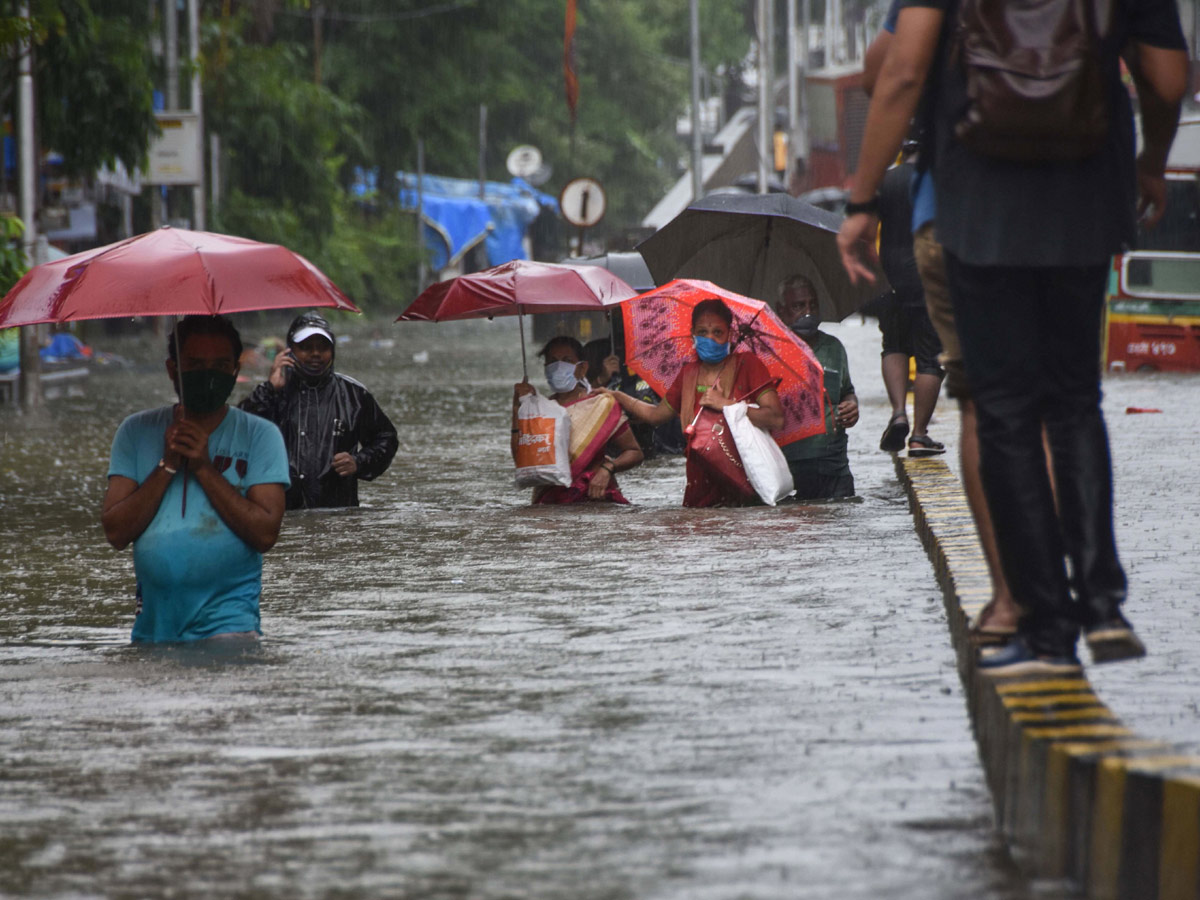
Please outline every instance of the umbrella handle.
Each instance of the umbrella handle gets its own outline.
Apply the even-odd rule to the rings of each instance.
[[[518,312],[518,322],[520,335],[522,356],[523,376],[523,381],[528,383],[528,374],[524,334],[523,319],[523,313]]]
[[[697,412],[691,423],[684,428],[684,434],[690,436],[694,434],[696,429],[696,424],[704,408],[703,406],[698,406]]]

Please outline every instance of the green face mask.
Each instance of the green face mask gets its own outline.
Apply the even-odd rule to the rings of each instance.
[[[220,409],[232,392],[236,381],[236,374],[227,373],[216,370],[193,370],[180,373],[183,406],[188,411],[203,415]]]

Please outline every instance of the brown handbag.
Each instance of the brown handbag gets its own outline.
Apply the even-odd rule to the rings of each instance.
[[[955,125],[955,137],[971,150],[982,155],[1025,163],[1079,160],[1093,154],[1103,146],[1109,134],[1108,86],[1103,74],[1095,0],[962,0],[950,58],[958,61],[966,80],[967,102],[965,113]]]

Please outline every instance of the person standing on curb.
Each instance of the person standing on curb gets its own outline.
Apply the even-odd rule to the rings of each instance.
[[[969,633],[972,642],[979,646],[993,646],[1006,643],[1014,636],[1021,610],[1014,599],[1001,565],[993,527],[981,479],[975,406],[969,391],[948,288],[943,252],[935,234],[936,200],[931,167],[918,156],[911,186],[913,254],[922,284],[928,315],[942,345],[938,361],[945,372],[946,394],[957,402],[960,414],[959,459],[962,482],[992,585],[992,596],[971,622]],[[870,96],[894,33],[901,0],[893,0],[880,32],[868,47],[864,64],[863,87]]]
[[[1133,239],[1135,209],[1152,224],[1161,217],[1166,198],[1164,170],[1187,82],[1187,57],[1177,10],[1171,0],[1134,0],[1111,9],[1111,20],[1096,23],[1108,132],[1095,150],[1072,160],[1000,160],[968,148],[956,135],[967,101],[963,68],[948,63],[960,0],[903,0],[894,38],[883,63],[869,109],[862,150],[838,244],[850,278],[872,277],[864,261],[876,223],[878,185],[907,130],[932,67],[929,120],[933,129],[938,236],[944,248],[951,297],[969,382],[978,413],[982,476],[1005,575],[1024,609],[1014,641],[978,660],[979,671],[990,676],[1079,671],[1075,647],[1081,627],[1096,663],[1139,657],[1146,651],[1119,609],[1127,590],[1113,535],[1111,463],[1100,403],[1100,324],[1110,256]],[[1132,72],[1141,108],[1144,146],[1135,163],[1132,115],[1120,75],[1121,54]],[[1058,492],[1057,507],[1040,445],[1043,426],[1049,438]]]
[[[909,456],[916,458],[945,453],[945,446],[928,435],[928,426],[936,405],[945,372],[937,360],[943,348],[926,309],[925,295],[913,250],[913,200],[910,192],[915,172],[912,159],[917,151],[915,143],[909,141],[904,148],[902,160],[886,172],[879,193],[880,261],[893,291],[879,310],[879,324],[882,335],[881,373],[892,410],[892,415],[880,441],[880,450],[896,453],[904,448],[906,435]],[[914,358],[916,371],[913,381],[913,417],[911,435],[905,409],[908,383],[910,357]]]

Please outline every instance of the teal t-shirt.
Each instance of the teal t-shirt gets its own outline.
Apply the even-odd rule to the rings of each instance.
[[[198,483],[189,477],[185,515],[181,515],[185,472],[181,469],[173,478],[151,523],[133,543],[134,566],[140,601],[132,633],[133,642],[190,641],[230,632],[260,631],[259,599],[261,591],[262,554],[250,547],[222,521]],[[208,438],[208,453],[214,465],[243,496],[254,485],[268,483],[289,484],[287,457],[281,433],[273,423],[230,406],[224,419]],[[120,425],[113,442],[108,476],[125,476],[140,484],[153,472],[162,456],[165,431],[173,419],[173,406],[133,413]]]
[[[833,424],[833,411],[840,402],[855,391],[850,377],[847,355],[843,345],[836,337],[820,332],[808,343],[824,369],[824,385],[831,405],[825,404],[826,433],[793,442],[783,447],[784,457],[790,461],[822,459],[845,463],[847,459],[847,437],[845,429],[836,429]]]

